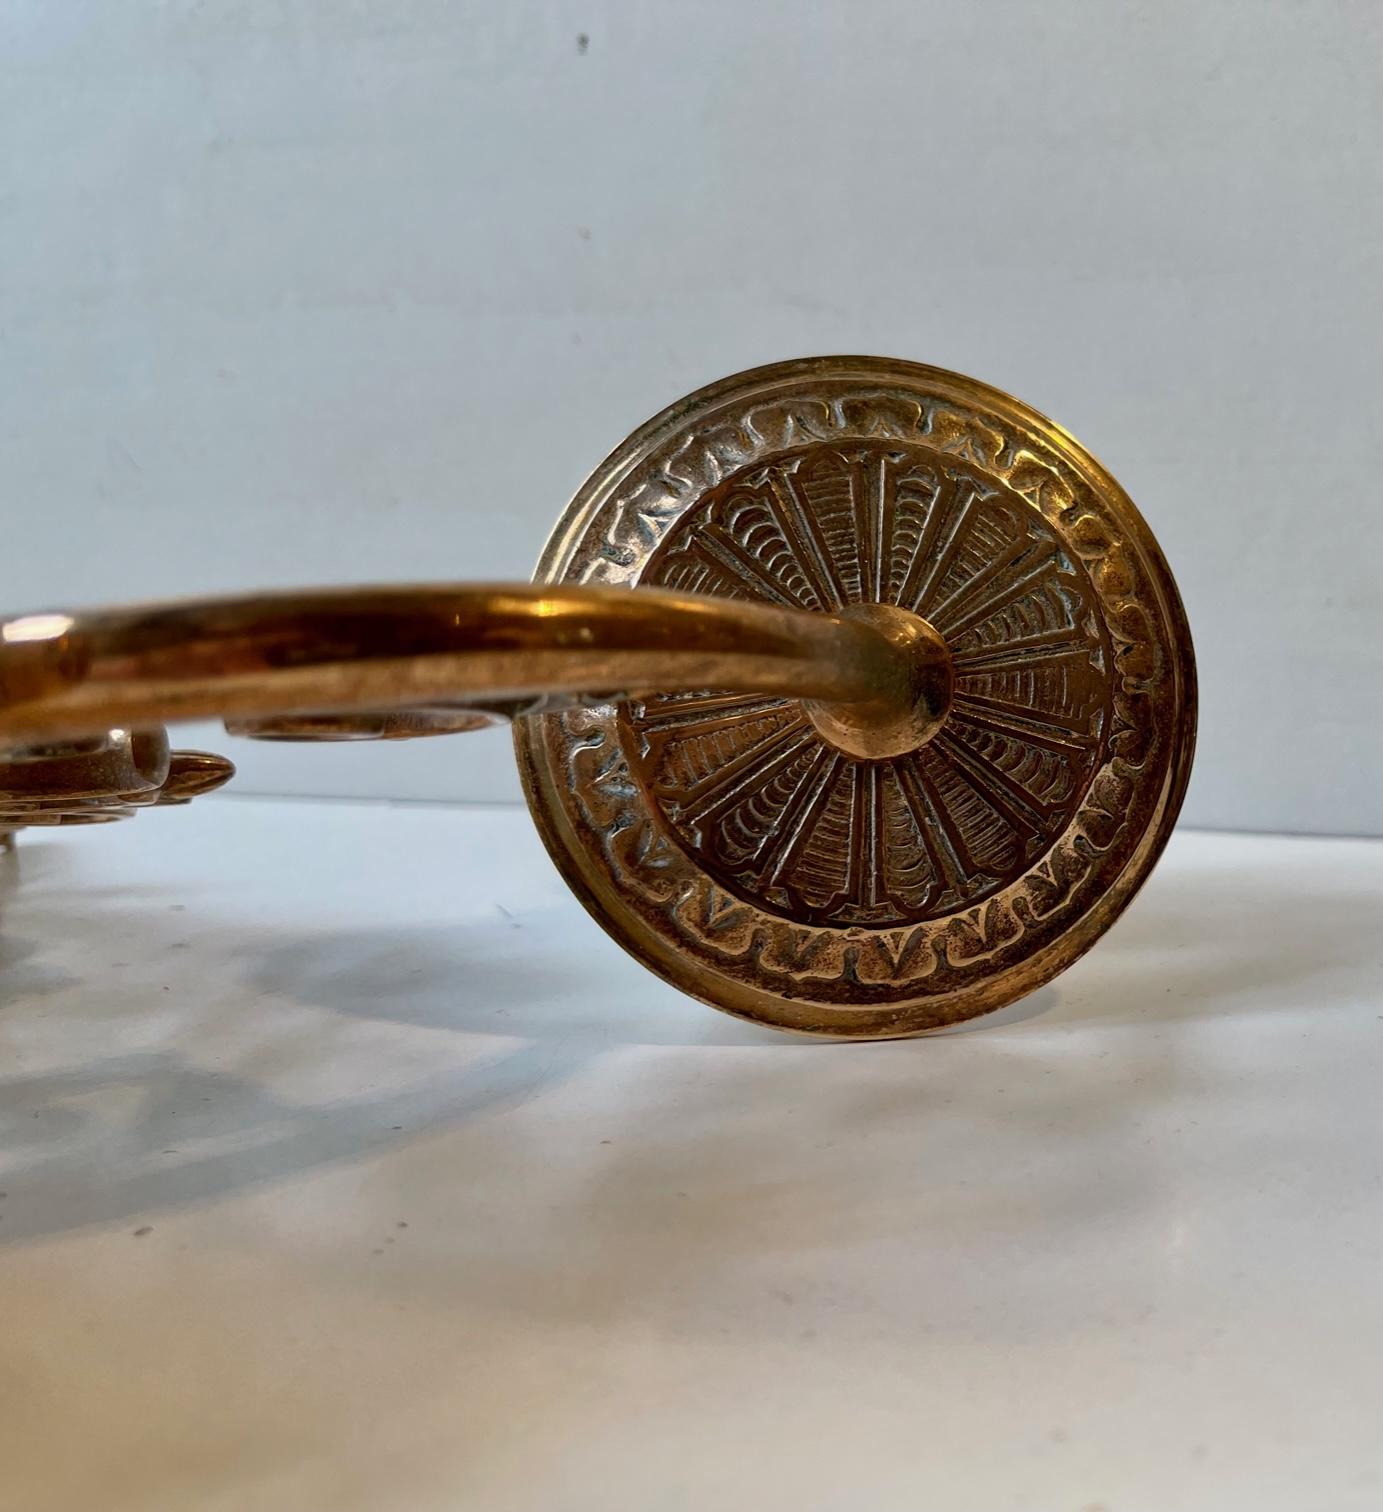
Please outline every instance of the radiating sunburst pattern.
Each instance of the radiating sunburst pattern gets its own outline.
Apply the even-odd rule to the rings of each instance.
[[[881,927],[939,916],[980,901],[1030,865],[1064,829],[1094,775],[1109,725],[1111,654],[1089,581],[1037,509],[999,480],[960,458],[918,445],[879,441],[802,447],[728,477],[678,520],[639,577],[643,583],[826,612],[860,601],[899,605],[927,618],[949,643],[957,675],[953,707],[942,731],[921,751],[894,759],[861,762],[825,744],[795,701],[711,692],[668,695],[629,704],[622,734],[632,768],[681,843],[732,893],[800,921]]]

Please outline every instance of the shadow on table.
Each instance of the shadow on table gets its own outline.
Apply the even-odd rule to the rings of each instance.
[[[1175,1022],[1297,1010],[1304,1000],[1325,1000],[1332,981],[1356,978],[1363,962],[1377,962],[1383,886],[1360,892],[1358,868],[1342,872],[1318,858],[1307,868],[1287,864],[1249,868],[1200,852],[1180,856],[1175,870],[1164,866],[1135,899],[1124,916],[1078,966],[1080,975],[1059,979],[1060,1019],[1069,1024]],[[1302,842],[1301,856],[1319,856],[1311,842]]]
[[[580,1268],[586,1308],[622,1306],[601,1288],[599,1257],[611,1245],[637,1244],[668,1274],[757,1252],[896,1238],[924,1246],[927,1232],[1014,1234],[1068,1224],[1072,1238],[1143,1201],[1151,1168],[1128,1131],[1181,1093],[1182,1063],[1173,1036],[1127,1036],[1114,1060],[1069,1033],[1080,1025],[1163,1023],[1254,1011],[1301,994],[1357,952],[1360,933],[1375,927],[1371,904],[1325,882],[1313,897],[1298,879],[1181,864],[1171,886],[1154,885],[1090,958],[1080,987],[1049,989],[958,1034],[905,1043],[830,1048],[786,1039],[691,1004],[620,956],[569,911],[530,923],[567,952],[559,969],[515,930],[484,926],[305,934],[276,929],[248,942],[242,927],[218,967],[207,924],[106,895],[100,906],[122,948],[151,960],[194,926],[201,932],[200,976],[169,974],[176,987],[156,1003],[111,972],[96,985],[44,973],[37,943],[6,940],[7,957],[60,1012],[79,1013],[93,1053],[77,1070],[0,1076],[0,1243],[209,1202],[335,1164],[362,1161],[444,1130],[455,1140],[458,1182],[473,1183],[479,1201],[495,1178],[532,1193],[533,1218],[517,1221],[507,1265],[490,1265],[459,1230],[446,1249],[445,1286],[468,1254],[496,1304],[533,1307],[527,1288],[562,1246]],[[284,1066],[357,1065],[361,1024],[389,1023],[455,1034],[462,1060],[418,1076],[415,1054],[403,1085],[331,1102],[293,1102],[257,1077],[253,1059],[216,1072],[165,1046],[247,1014],[265,1014],[265,1060],[285,1083]],[[581,1076],[608,1074],[611,1053],[655,1058],[672,1047],[729,1051],[682,1077],[675,1110],[632,1096],[628,1068],[607,1118],[588,1108],[571,1124],[578,1144],[555,1146],[550,1112],[543,1137],[524,1139],[521,1121],[501,1128],[502,1172],[494,1172],[495,1122]],[[61,938],[65,919],[94,901],[58,877],[42,908],[25,908],[39,939]],[[101,1057],[100,1046],[144,1041],[151,1010],[167,1022],[155,1048]],[[1090,1161],[1121,1157],[1118,1182],[1091,1183]],[[1071,1154],[1028,1177],[1034,1145]],[[977,1145],[989,1150],[987,1168],[958,1183]],[[299,1015],[276,1044],[275,1012]],[[472,1136],[486,1144],[472,1169],[464,1158]],[[488,1257],[506,1236],[488,1233]]]

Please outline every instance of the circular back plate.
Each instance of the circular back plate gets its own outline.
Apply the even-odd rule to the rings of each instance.
[[[1189,774],[1196,722],[1191,640],[1172,577],[1148,527],[1116,482],[1062,429],[1008,395],[955,373],[885,358],[804,358],[735,375],[677,402],[629,437],[589,478],[558,522],[536,574],[544,581],[659,586],[830,612],[852,604],[898,605],[927,619],[944,637],[954,665],[954,695],[942,730],[921,750],[882,760],[858,759],[825,742],[798,701],[706,690],[520,720],[514,737],[530,806],[553,859],[596,919],[637,958],[677,987],[742,1017],[816,1035],[863,1039],[920,1033],[995,1009],[1049,980],[1100,937],[1146,877],[1172,829]]]

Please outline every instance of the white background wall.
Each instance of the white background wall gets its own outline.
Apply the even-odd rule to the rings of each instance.
[[[588,468],[632,426],[679,394],[741,366],[816,351],[877,351],[958,368],[1011,390],[1064,423],[1105,461],[1142,505],[1180,578],[1201,659],[1203,735],[1185,818],[1192,824],[1332,832],[1383,832],[1383,501],[1380,496],[1383,12],[1370,0],[1162,0],[1162,4],[771,0],[686,4],[556,0],[150,4],[9,0],[0,13],[0,601],[14,610],[259,586],[417,578],[526,576],[554,515]],[[242,790],[491,798],[517,796],[504,736],[366,748],[259,748],[210,734],[242,763]]]

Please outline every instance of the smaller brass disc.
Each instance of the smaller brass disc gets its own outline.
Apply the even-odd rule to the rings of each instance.
[[[1148,527],[1116,482],[1064,430],[1009,396],[958,374],[882,358],[804,359],[736,375],[677,402],[630,437],[591,476],[561,518],[538,567],[541,581],[673,588],[862,619],[905,650],[906,684],[876,704],[835,705],[706,689],[525,718],[514,729],[520,767],[536,823],[559,868],[600,923],[642,962],[682,989],[742,1017],[816,1035],[867,1039],[920,1033],[997,1008],[1050,979],[1093,943],[1134,895],[1170,835],[1189,774],[1196,722],[1192,642],[1171,575]]]

